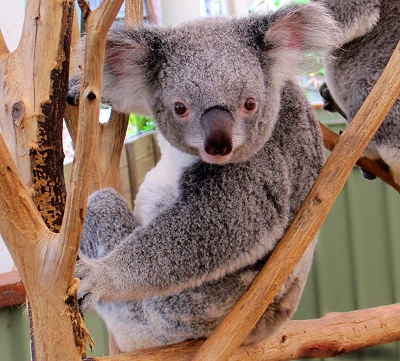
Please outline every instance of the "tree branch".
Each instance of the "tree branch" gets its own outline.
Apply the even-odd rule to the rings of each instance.
[[[344,355],[363,348],[375,346],[400,340],[400,303],[368,309],[341,313],[330,313],[319,319],[300,321],[291,321],[286,324],[270,339],[264,342],[252,345],[239,347],[228,361],[282,361],[295,360],[303,358],[326,358]],[[148,349],[113,356],[85,359],[89,361],[190,361],[204,342],[200,340],[195,340],[168,346]]]
[[[400,94],[400,41],[389,62],[381,76],[348,128],[341,136],[315,183],[291,225],[262,270],[257,276],[249,288],[227,316],[207,340],[192,361],[219,361],[226,360],[233,354],[256,324],[313,239],[320,228],[335,200],[342,188],[355,163],[362,153]]]
[[[86,20],[90,14],[91,10],[89,4],[86,0],[79,0],[77,1],[82,13],[82,15],[85,21],[87,21]]]
[[[123,0],[104,0],[98,8],[90,12],[85,20],[86,30],[86,36],[85,57],[83,67],[82,85],[79,108],[79,119],[75,159],[77,160],[74,164],[72,171],[70,192],[67,201],[63,225],[60,236],[63,243],[61,261],[69,269],[72,283],[74,268],[82,231],[86,207],[89,185],[87,180],[91,178],[93,162],[97,148],[99,129],[98,124],[105,50],[106,35],[122,4]]]
[[[374,161],[364,157],[362,157],[357,160],[356,164],[362,168],[373,174],[381,179],[400,193],[400,185],[396,184],[392,176],[389,171],[383,168],[378,161]],[[323,135],[324,140],[324,144],[327,149],[331,151],[333,150],[340,136],[331,130],[321,123],[320,124]]]
[[[37,240],[44,235],[49,232],[37,210],[28,192],[21,179],[17,168],[6,145],[1,132],[0,135],[0,232],[10,253],[18,267],[23,270],[26,268],[22,265],[21,254],[25,253],[22,246],[30,250],[37,244]],[[22,272],[23,283],[27,283],[26,272]]]
[[[143,1],[131,0],[126,0],[125,3],[126,8],[125,17],[125,24],[130,26],[142,23],[143,21]]]
[[[10,52],[7,46],[1,30],[0,28],[0,56],[4,54],[6,54],[10,53]]]

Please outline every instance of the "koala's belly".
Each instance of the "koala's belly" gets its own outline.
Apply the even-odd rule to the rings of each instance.
[[[254,278],[257,272],[253,270],[243,270],[212,282],[206,283],[201,286],[189,289],[179,294],[166,297],[157,297],[136,301],[114,302],[108,303],[100,301],[96,309],[106,322],[107,327],[113,334],[119,347],[126,352],[143,348],[175,343],[190,339],[207,338],[238,300]]]

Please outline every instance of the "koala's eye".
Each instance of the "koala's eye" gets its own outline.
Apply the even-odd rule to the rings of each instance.
[[[245,101],[244,106],[247,111],[251,111],[254,110],[256,106],[256,102],[254,98],[249,98]]]
[[[180,102],[178,102],[174,104],[174,109],[175,113],[179,116],[184,116],[187,110],[186,106],[182,103]]]

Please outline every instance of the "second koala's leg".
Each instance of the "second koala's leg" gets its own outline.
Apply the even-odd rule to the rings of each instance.
[[[80,250],[84,255],[90,258],[100,258],[106,255],[129,234],[132,233],[139,224],[133,215],[125,199],[117,192],[111,188],[107,188],[93,193],[88,199],[87,209],[81,241]]]

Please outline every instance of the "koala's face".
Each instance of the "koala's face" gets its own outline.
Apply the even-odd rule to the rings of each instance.
[[[158,83],[155,88],[153,110],[159,130],[172,145],[188,153],[200,156],[206,162],[219,164],[246,160],[257,152],[271,135],[279,107],[279,92],[274,91],[273,78],[262,67],[259,54],[249,46],[245,46],[245,39],[238,35],[226,37],[226,24],[222,19],[204,20],[208,23],[198,38],[193,37],[192,32],[179,28],[170,33],[170,49],[166,54],[165,64],[159,74]]]
[[[155,119],[158,129],[171,144],[182,151],[199,156],[206,162],[219,164],[244,161],[253,156],[268,141],[278,117],[281,86],[299,73],[299,66],[309,52],[329,49],[334,44],[336,25],[323,6],[316,4],[306,4],[286,8],[273,14],[267,14],[240,19],[224,18],[202,19],[187,23],[175,28],[151,27],[125,28],[122,24],[117,24],[110,30],[107,40],[103,87],[103,98],[113,105],[115,109],[126,113],[135,112],[151,113]]]

